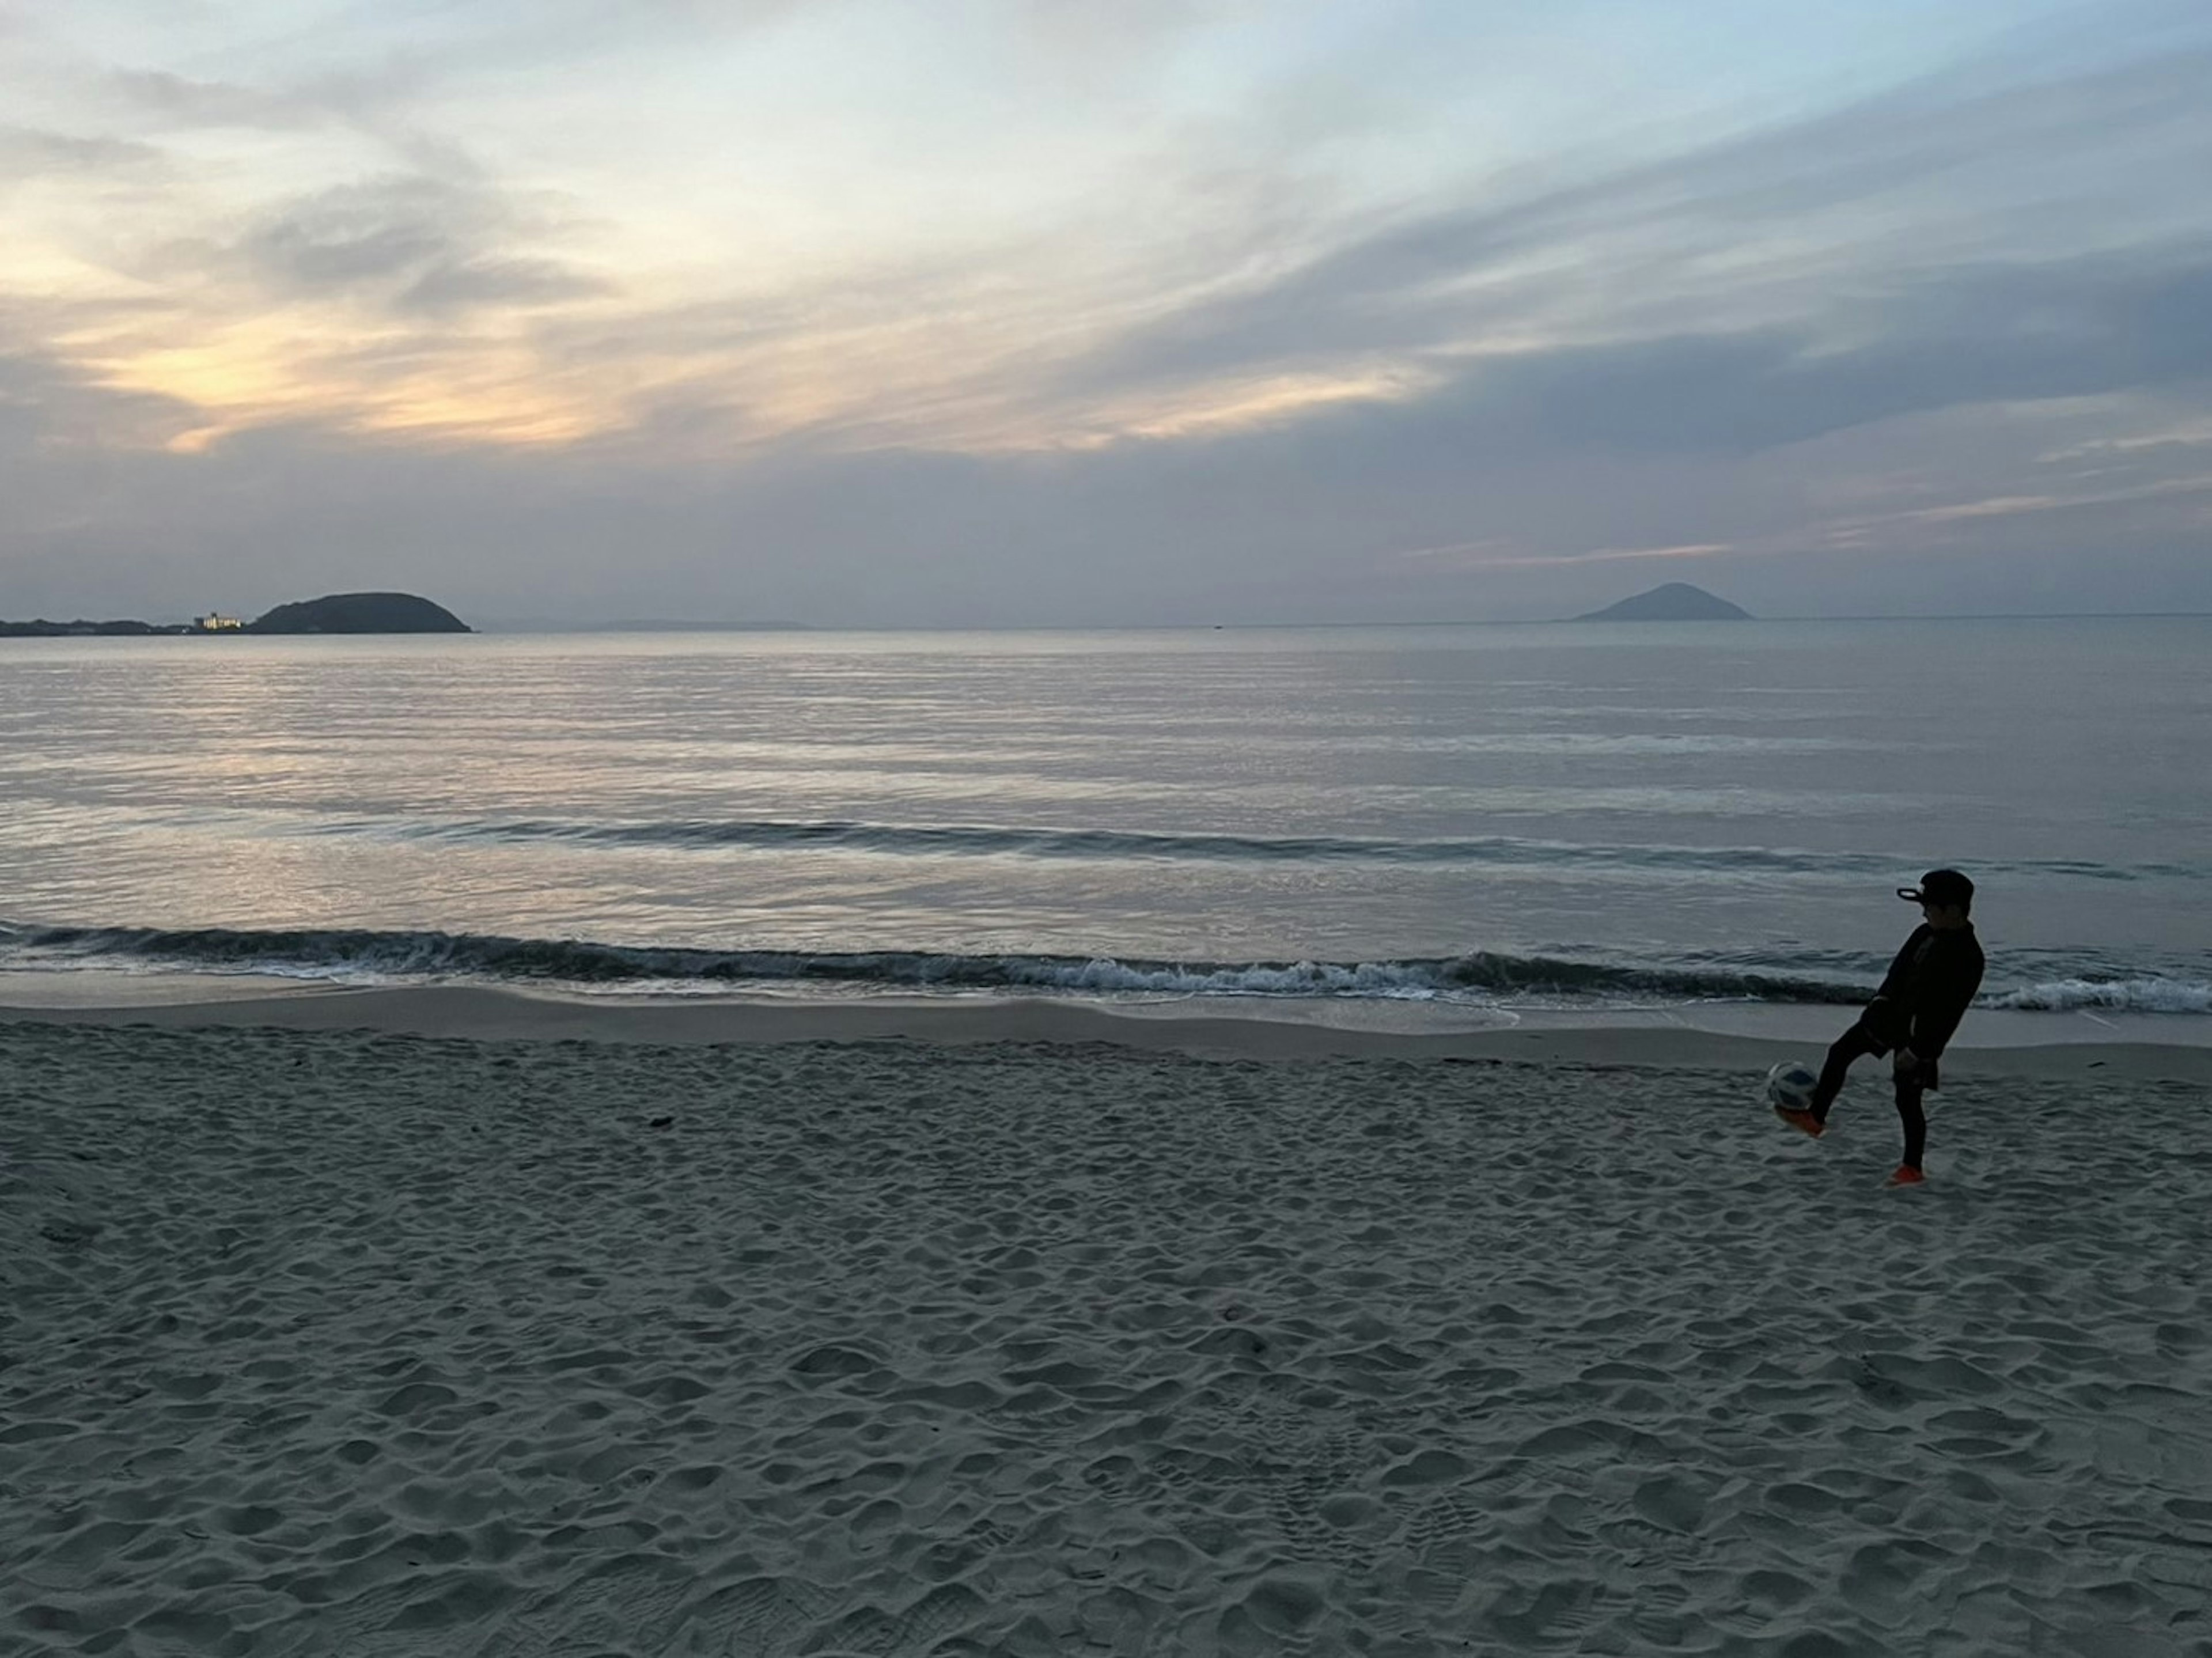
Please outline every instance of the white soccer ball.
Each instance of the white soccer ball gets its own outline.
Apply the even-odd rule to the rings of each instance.
[[[1796,1109],[1808,1108],[1818,1083],[1818,1074],[1801,1060],[1786,1060],[1777,1064],[1770,1070],[1767,1078],[1767,1096],[1772,1104]]]

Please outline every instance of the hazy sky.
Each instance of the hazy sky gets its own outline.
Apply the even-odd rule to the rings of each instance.
[[[420,590],[479,620],[658,616],[893,624],[1481,618],[1554,615],[1684,579],[1771,614],[2212,608],[2212,4],[2065,0],[0,0],[0,614],[180,616],[370,586]]]

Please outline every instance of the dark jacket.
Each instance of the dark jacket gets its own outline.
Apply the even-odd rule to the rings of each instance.
[[[1984,957],[1972,926],[1942,932],[1923,923],[1905,941],[1860,1023],[1878,1045],[1876,1054],[1902,1046],[1926,1062],[1927,1086],[1936,1086],[1935,1064],[1977,993],[1984,971]]]

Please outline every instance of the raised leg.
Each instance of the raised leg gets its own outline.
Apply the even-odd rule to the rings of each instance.
[[[1860,1057],[1885,1051],[1863,1025],[1853,1024],[1830,1048],[1808,1108],[1817,1121],[1825,1123],[1829,1110],[1844,1084],[1849,1066]]]

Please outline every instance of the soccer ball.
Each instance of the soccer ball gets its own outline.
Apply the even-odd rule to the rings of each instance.
[[[1774,1105],[1796,1109],[1808,1108],[1818,1081],[1817,1074],[1801,1060],[1785,1060],[1774,1066],[1768,1073],[1766,1089],[1768,1100]]]

